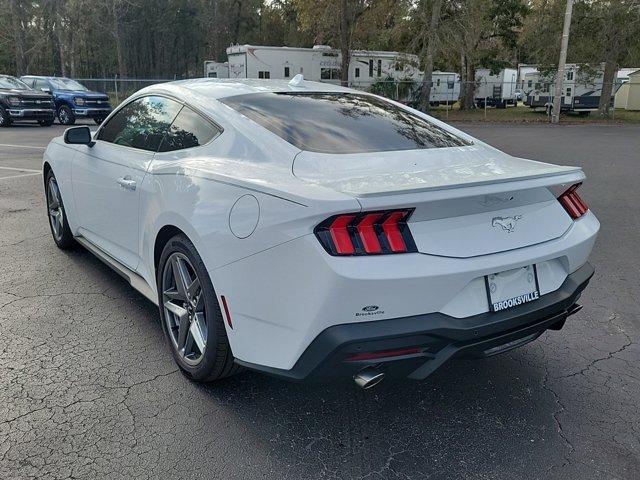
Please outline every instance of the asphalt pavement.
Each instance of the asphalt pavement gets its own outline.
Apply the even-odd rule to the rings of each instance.
[[[250,372],[208,386],[193,384],[177,370],[163,339],[156,309],[87,251],[59,252],[50,237],[39,171],[44,147],[63,127],[24,126],[0,129],[0,479],[425,479],[640,479],[640,322],[640,248],[640,126],[574,126],[462,124],[464,130],[512,154],[555,163],[583,166],[588,178],[580,192],[603,224],[591,261],[597,272],[581,299],[584,309],[568,321],[563,331],[546,333],[533,344],[484,361],[453,361],[424,382],[385,381],[370,391],[359,390],[351,383],[320,385],[293,384]]]

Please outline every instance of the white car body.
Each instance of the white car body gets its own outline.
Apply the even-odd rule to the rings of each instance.
[[[586,264],[600,225],[591,210],[573,220],[557,200],[558,195],[586,178],[581,169],[514,158],[446,124],[400,104],[389,103],[425,119],[470,144],[456,147],[334,155],[301,150],[218,100],[226,97],[261,92],[326,92],[363,94],[346,88],[311,82],[201,79],[157,85],[143,89],[124,103],[149,95],[168,96],[189,105],[221,127],[223,132],[205,146],[157,154],[97,140],[94,145],[67,145],[61,136],[50,143],[44,155],[45,168],[55,171],[72,234],[127,277],[134,287],[158,304],[156,281],[157,242],[167,228],[184,231],[200,254],[219,298],[224,294],[232,317],[225,323],[230,346],[237,363],[295,379],[305,378],[338,344],[327,347],[313,365],[299,366],[304,353],[331,327],[349,325],[392,325],[386,320],[436,317],[464,326],[466,319],[485,318],[492,326],[505,312],[490,312],[485,276],[535,264],[541,299],[519,309],[525,309],[559,291],[568,278]],[[324,249],[313,230],[330,216],[351,212],[386,210],[397,208],[415,209],[407,222],[418,252],[390,255],[332,256]],[[402,373],[420,379],[456,352],[437,356],[437,366],[422,368],[431,358],[430,354]],[[567,317],[577,295],[561,310]],[[136,189],[123,186],[123,179]],[[99,128],[108,124],[117,110]]]

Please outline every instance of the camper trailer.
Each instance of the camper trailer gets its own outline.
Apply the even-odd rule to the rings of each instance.
[[[220,63],[222,62],[208,61],[204,61],[204,78],[229,78],[229,69],[228,62]]]
[[[597,110],[600,100],[603,82],[603,65],[596,69],[592,69],[587,66],[583,67],[577,64],[566,64],[562,91],[561,111],[565,112],[572,111],[587,115],[592,111]],[[550,112],[553,105],[556,71],[534,73],[525,74],[525,82],[529,91],[525,104],[533,109],[544,109]]]
[[[499,108],[505,108],[509,104],[516,105],[517,74],[517,70],[513,69],[504,69],[495,74],[489,69],[477,69],[475,78],[476,82],[475,97],[475,102],[478,107],[491,106]]]
[[[268,46],[237,45],[227,48],[229,78],[291,79],[297,74],[303,74],[305,79],[339,84],[341,79],[341,54],[339,50],[325,45],[317,45],[312,48],[279,47]],[[354,87],[367,88],[379,81],[383,81],[387,79],[400,80],[406,79],[415,80],[419,79],[418,62],[417,56],[397,52],[367,51],[353,50],[351,54],[349,69],[349,78]]]
[[[434,71],[432,75],[432,85],[430,99],[430,104],[434,106],[447,104],[451,105],[457,101],[460,95],[460,75],[454,72],[450,72]]]

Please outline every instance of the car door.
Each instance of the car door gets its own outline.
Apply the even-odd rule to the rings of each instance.
[[[79,231],[82,236],[127,267],[135,271],[139,261],[139,188],[158,147],[182,105],[174,100],[158,96],[147,96],[133,100],[117,111],[100,129],[95,136],[95,144],[91,147],[84,147],[74,160],[72,173],[74,198],[78,214]]]

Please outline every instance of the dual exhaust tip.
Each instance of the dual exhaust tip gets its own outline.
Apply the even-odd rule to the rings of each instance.
[[[353,378],[357,386],[363,389],[368,389],[373,387],[381,382],[385,378],[385,373],[380,371],[375,368],[371,367],[367,367],[355,374]]]

